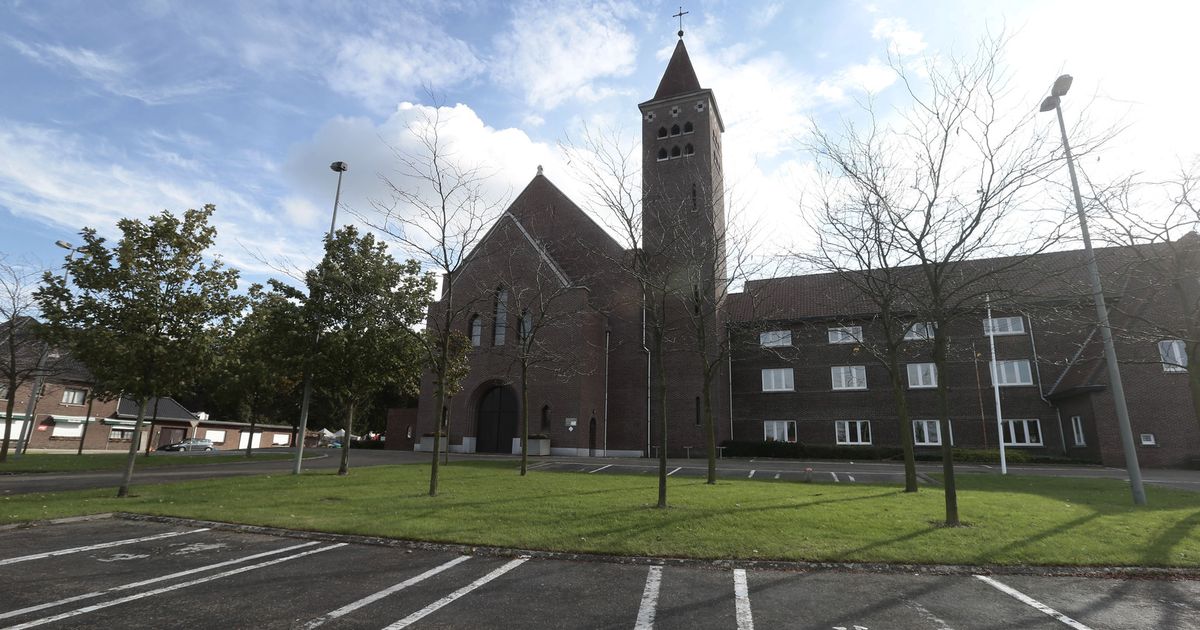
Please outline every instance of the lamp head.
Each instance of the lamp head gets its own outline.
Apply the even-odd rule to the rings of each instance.
[[[348,170],[348,163],[341,161],[335,161],[330,166],[331,170],[339,173],[344,172]]]
[[[1060,105],[1060,96],[1052,95],[1047,97],[1041,104],[1039,111],[1042,112],[1047,112],[1055,110]]]
[[[1051,94],[1052,96],[1059,97],[1066,95],[1070,89],[1073,79],[1070,75],[1062,75],[1056,79],[1052,87]]]
[[[73,245],[69,243],[64,240],[58,240],[54,243],[59,247],[68,250],[73,250],[75,249]]]

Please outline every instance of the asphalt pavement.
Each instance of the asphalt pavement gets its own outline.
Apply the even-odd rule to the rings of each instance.
[[[0,627],[141,628],[517,628],[730,629],[809,628],[826,630],[1117,629],[1154,628],[1184,630],[1200,628],[1200,580],[1129,580],[1023,575],[872,573],[838,570],[776,570],[732,562],[700,563],[583,561],[399,543],[376,545],[352,538],[271,535],[172,523],[106,518],[0,530]]]

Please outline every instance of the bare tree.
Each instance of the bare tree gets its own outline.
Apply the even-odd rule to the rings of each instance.
[[[38,284],[43,270],[36,266],[16,263],[0,258],[0,341],[3,345],[3,356],[0,360],[0,385],[6,393],[1,397],[5,400],[3,436],[0,446],[0,462],[6,462],[11,443],[14,409],[18,388],[33,381],[45,366],[41,358],[45,351],[45,345],[35,333],[36,322],[32,316],[37,311],[33,291]],[[32,418],[25,417],[26,424],[32,423]]]
[[[438,491],[439,454],[448,398],[458,387],[452,380],[457,365],[454,338],[463,324],[472,303],[456,300],[456,275],[465,259],[483,235],[500,204],[489,198],[484,188],[487,176],[480,166],[465,163],[444,135],[447,122],[442,108],[435,105],[431,111],[422,108],[406,130],[416,149],[392,146],[396,166],[393,174],[381,176],[390,192],[390,200],[372,200],[373,214],[362,218],[370,225],[390,237],[427,269],[441,275],[441,298],[430,306],[426,332],[419,339],[426,366],[433,373],[436,402],[434,409],[435,426],[429,496],[436,496]]]

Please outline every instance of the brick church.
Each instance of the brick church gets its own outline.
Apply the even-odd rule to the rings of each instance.
[[[463,335],[469,340],[469,372],[444,415],[450,452],[516,453],[523,407],[537,445],[530,453],[597,457],[655,455],[665,408],[669,456],[704,456],[706,400],[710,400],[716,443],[776,441],[848,447],[899,446],[901,430],[912,431],[917,450],[939,450],[944,440],[965,448],[995,448],[1001,438],[1011,450],[1121,466],[1123,459],[1097,333],[1087,322],[1090,302],[1062,298],[1086,284],[1082,251],[1041,254],[1030,261],[1023,277],[1053,278],[1029,293],[1029,302],[959,318],[952,336],[952,370],[939,376],[928,358],[920,322],[914,322],[905,367],[911,426],[899,427],[887,373],[856,346],[878,333],[872,308],[833,273],[749,281],[741,292],[726,294],[719,281],[725,274],[722,142],[724,127],[714,92],[701,87],[681,35],[653,97],[639,105],[642,123],[641,214],[637,250],[626,249],[551,182],[541,168],[453,274],[455,308]],[[1197,368],[1195,336],[1171,335],[1168,325],[1145,335],[1121,335],[1118,349],[1140,462],[1148,466],[1183,466],[1200,462],[1200,425],[1188,381]],[[1155,247],[1097,249],[1113,309],[1114,328],[1149,314],[1181,331],[1188,329],[1187,306],[1153,292],[1140,270]],[[437,418],[433,378],[426,374],[417,407],[389,411],[388,448],[428,449]],[[935,389],[939,377],[950,387],[951,417],[947,436],[935,422]],[[647,285],[692,299],[650,301]],[[997,422],[992,379],[999,380],[1003,422]],[[994,340],[999,368],[993,378],[987,349]],[[1194,253],[1200,238],[1185,237]],[[655,345],[655,322],[663,334]],[[698,331],[708,344],[696,344]]]

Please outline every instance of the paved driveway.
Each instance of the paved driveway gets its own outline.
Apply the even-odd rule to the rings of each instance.
[[[766,570],[729,564],[650,564],[532,558],[515,555],[464,555],[461,550],[372,544],[334,539],[319,540],[209,529],[165,523],[104,519],[0,531],[0,627],[119,628],[547,628],[697,629],[808,628],[827,630],[1088,629],[1200,629],[1200,581],[1126,580],[1020,575],[993,576]]]

